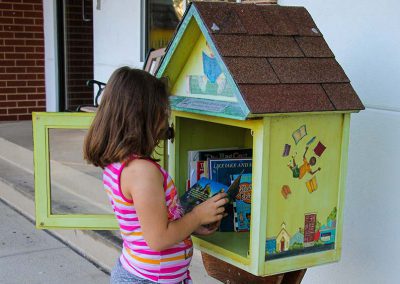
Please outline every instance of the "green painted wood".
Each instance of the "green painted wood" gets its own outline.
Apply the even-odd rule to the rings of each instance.
[[[267,276],[301,269],[308,268],[328,263],[337,262],[337,251],[333,250],[313,254],[290,257],[290,259],[286,258],[265,262],[264,272],[263,276]]]
[[[270,140],[271,132],[270,125],[271,121],[267,118],[264,118],[260,126],[254,131],[253,154],[253,174],[252,199],[251,240],[250,253],[252,260],[252,273],[256,275],[263,275],[264,271],[265,251],[266,230],[267,218],[268,189],[269,173]]]
[[[349,134],[350,132],[350,114],[344,114],[344,119],[343,123],[341,156],[340,161],[340,165],[339,188],[339,198],[337,208],[338,208],[337,223],[336,225],[338,230],[337,236],[337,240],[335,248],[337,251],[337,260],[339,260],[341,255],[342,242],[343,220],[344,203],[345,195],[346,182],[348,163]]]
[[[88,129],[96,113],[33,113],[33,125],[35,182],[35,205],[36,227],[41,229],[52,228],[86,229],[95,230],[114,230],[120,228],[114,214],[52,214],[50,174],[49,139],[48,129]],[[164,157],[166,150],[163,142],[157,152],[152,155],[160,160],[160,164],[166,168],[167,161]]]

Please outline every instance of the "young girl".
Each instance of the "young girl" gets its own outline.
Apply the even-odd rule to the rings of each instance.
[[[213,234],[224,214],[224,206],[228,201],[225,193],[220,193],[194,208],[190,213],[184,215],[180,205],[176,188],[170,176],[151,156],[160,141],[172,137],[168,122],[170,112],[167,88],[162,81],[144,71],[122,67],[113,73],[104,90],[100,106],[85,140],[84,149],[84,157],[89,162],[104,169],[103,180],[104,186],[118,221],[123,242],[122,253],[111,274],[111,283],[191,283],[188,269],[193,252],[190,234],[195,233],[203,235]],[[202,225],[217,224],[208,226]]]

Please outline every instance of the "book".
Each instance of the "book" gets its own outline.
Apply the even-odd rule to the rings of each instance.
[[[234,175],[243,174],[252,174],[252,158],[244,158],[242,159],[208,159],[208,167],[209,179],[223,184],[230,184],[232,179]],[[234,220],[234,209],[232,204],[226,208],[226,213],[229,215],[221,221],[220,231],[225,232],[231,232],[235,231]]]
[[[208,168],[206,163],[207,159],[220,159],[243,158],[252,158],[252,149],[250,148],[238,149],[240,148],[220,148],[216,149],[196,150],[188,151],[188,175],[189,185],[187,189],[194,185],[201,177],[208,177]]]
[[[251,209],[251,203],[252,181],[252,174],[243,174],[240,181],[238,193],[235,198],[234,204],[234,228],[236,232],[245,232],[250,231]],[[239,175],[233,175],[233,178],[236,179]]]
[[[180,197],[180,202],[183,209],[185,213],[192,211],[194,207],[200,204],[205,201],[209,198],[221,192],[225,192],[229,195],[227,197],[229,200],[228,204],[234,202],[235,198],[239,191],[239,188],[241,176],[239,175],[229,186],[224,184],[219,183],[203,177],[187,191]]]

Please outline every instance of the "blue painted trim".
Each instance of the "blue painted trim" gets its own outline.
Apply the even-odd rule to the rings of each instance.
[[[156,74],[156,77],[160,78],[164,74],[165,70],[169,63],[173,54],[174,54],[179,43],[183,35],[193,16],[193,7],[192,4],[189,10],[180,25],[167,51]]]

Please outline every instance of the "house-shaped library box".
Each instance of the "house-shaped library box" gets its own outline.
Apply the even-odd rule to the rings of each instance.
[[[263,276],[310,267],[339,260],[341,253],[344,196],[346,180],[350,115],[364,109],[348,78],[329,48],[320,31],[305,8],[250,4],[203,2],[194,2],[188,9],[167,49],[156,75],[167,78],[171,92],[172,121],[176,131],[176,140],[168,145],[168,168],[182,194],[187,186],[188,172],[188,152],[203,149],[252,148],[251,199],[250,231],[246,232],[218,232],[208,237],[194,237],[194,243],[198,249],[255,275]]]

